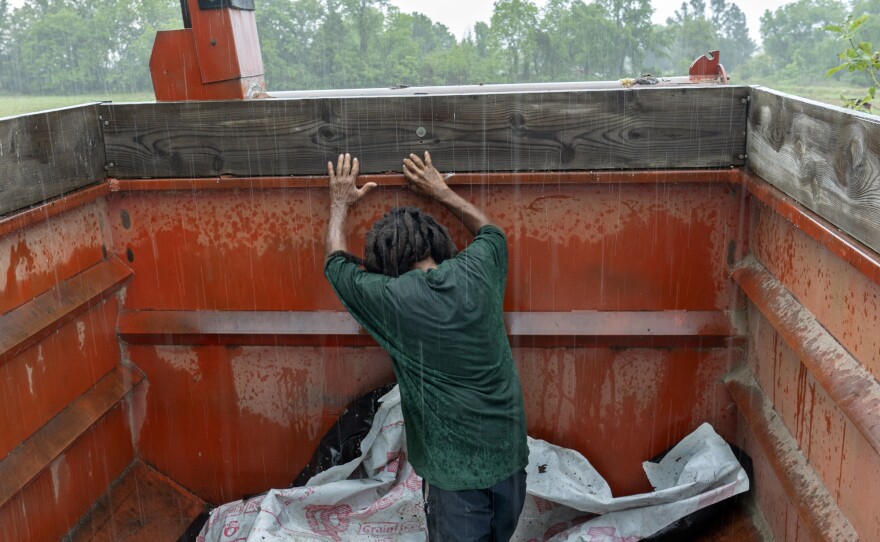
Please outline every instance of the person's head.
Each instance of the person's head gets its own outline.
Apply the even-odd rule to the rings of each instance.
[[[367,271],[384,274],[393,277],[397,277],[413,269],[416,263],[431,258],[437,264],[456,255],[457,249],[446,228],[440,224],[430,215],[415,207],[399,207],[391,210],[382,218],[373,224],[366,237],[364,265]]]

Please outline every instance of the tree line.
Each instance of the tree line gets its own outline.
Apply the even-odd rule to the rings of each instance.
[[[797,0],[761,17],[762,48],[750,38],[744,13],[731,0],[686,0],[664,24],[653,24],[651,0],[551,0],[540,10],[531,0],[496,0],[490,21],[477,23],[468,34],[458,39],[443,25],[417,13],[404,13],[384,0],[257,0],[256,15],[268,87],[274,90],[590,80],[611,80],[650,73],[657,76],[684,75],[691,60],[711,49],[721,49],[723,63],[736,82],[823,81],[827,70],[836,64],[841,43],[822,27],[842,22],[849,13],[873,15],[861,29],[863,39],[880,43],[880,0]],[[13,9],[7,0],[0,0],[0,92],[16,94],[76,94],[90,92],[131,92],[151,90],[148,63],[155,31],[182,27],[178,0],[30,0]],[[864,74],[840,73],[835,76],[860,86]]]

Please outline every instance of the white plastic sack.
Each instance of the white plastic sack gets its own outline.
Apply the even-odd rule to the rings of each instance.
[[[607,483],[580,453],[530,438],[526,501],[514,541],[553,541],[634,542],[652,534],[692,512],[749,489],[748,477],[725,442],[717,435],[709,424],[704,424],[674,447],[659,464],[647,462],[643,465],[655,492],[614,498]],[[315,540],[425,541],[426,529],[420,479],[406,459],[406,444],[398,387],[383,397],[371,429],[361,444],[362,456],[346,464],[336,466],[312,478],[305,487],[276,490],[249,500],[228,503],[214,510],[198,538],[200,542]],[[348,479],[357,472],[367,478]]]

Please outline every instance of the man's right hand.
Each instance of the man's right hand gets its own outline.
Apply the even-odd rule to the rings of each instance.
[[[410,187],[418,193],[431,197],[447,208],[464,223],[465,227],[475,236],[483,226],[490,224],[488,217],[478,208],[451,190],[440,173],[432,164],[430,155],[426,150],[424,163],[416,154],[410,154],[408,158],[404,160],[404,174]]]
[[[429,152],[426,151],[424,155],[424,161],[415,154],[411,154],[403,161],[404,173],[410,187],[418,193],[423,194],[436,199],[439,199],[449,191],[449,188],[440,172],[433,166]]]

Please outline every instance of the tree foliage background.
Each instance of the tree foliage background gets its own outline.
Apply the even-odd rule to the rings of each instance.
[[[800,0],[763,15],[760,30],[763,46],[759,49],[749,35],[744,14],[732,0],[688,0],[663,24],[653,24],[651,0],[551,0],[540,10],[531,0],[496,0],[491,21],[477,23],[468,35],[458,39],[444,26],[420,14],[402,12],[384,0],[257,0],[257,17],[267,81],[271,89],[303,89],[618,79],[648,73],[656,75],[683,75],[694,57],[716,48],[722,50],[722,61],[736,82],[824,82],[825,72],[837,63],[840,44],[822,27],[843,21],[848,13],[872,15],[861,32],[866,41],[880,42],[880,0]],[[65,94],[151,91],[148,62],[156,30],[181,28],[178,0],[29,0],[14,10],[7,0],[0,0],[0,94]],[[838,73],[837,78],[862,86],[864,74]]]

